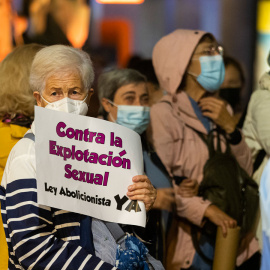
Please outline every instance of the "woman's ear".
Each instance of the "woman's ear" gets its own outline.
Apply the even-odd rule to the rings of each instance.
[[[102,97],[101,103],[104,109],[108,114],[111,110],[112,105],[111,104],[108,100],[109,99],[103,98]]]
[[[94,92],[93,88],[91,88],[88,93],[87,100],[86,98],[86,103],[89,107],[89,105],[91,97],[94,93]]]
[[[37,103],[38,106],[42,107],[41,103],[42,103],[41,97],[39,92],[37,91],[36,90],[33,94],[34,98],[36,99]]]

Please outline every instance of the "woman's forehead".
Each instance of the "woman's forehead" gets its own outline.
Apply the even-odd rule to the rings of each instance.
[[[131,92],[136,94],[140,94],[142,92],[147,92],[147,87],[145,82],[141,82],[139,83],[132,83],[125,85],[124,85],[117,89],[116,93],[118,92],[119,94],[123,94],[127,92]]]

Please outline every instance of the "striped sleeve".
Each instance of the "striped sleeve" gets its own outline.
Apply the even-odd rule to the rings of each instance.
[[[13,173],[12,179],[6,181],[7,185],[1,188],[0,194],[1,200],[1,211],[6,235],[9,248],[9,269],[98,269],[104,270],[111,269],[116,269],[116,268],[100,259],[93,254],[89,254],[89,252],[79,245],[80,241],[64,241],[59,235],[59,231],[54,221],[54,216],[51,208],[37,204],[37,199],[36,178],[14,179],[14,170],[13,163],[10,167]],[[25,167],[26,170],[31,170],[31,166]],[[27,172],[28,175],[36,175],[32,172]],[[74,222],[74,226],[80,226]],[[21,169],[24,164],[20,164]],[[22,163],[28,160],[21,161]]]

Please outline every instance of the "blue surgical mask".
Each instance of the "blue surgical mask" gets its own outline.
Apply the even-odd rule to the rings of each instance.
[[[109,102],[118,108],[117,115],[117,120],[113,119],[112,114],[111,116],[112,120],[117,123],[121,125],[131,129],[139,134],[141,134],[146,130],[148,125],[150,121],[150,107],[144,106],[119,105],[116,104],[110,101]]]
[[[220,55],[215,55],[211,56],[201,56],[199,59],[201,67],[201,72],[198,76],[192,73],[188,73],[190,74],[196,77],[196,78],[198,82],[203,88],[209,92],[214,92],[218,91],[224,80],[225,72],[225,68],[222,56]]]

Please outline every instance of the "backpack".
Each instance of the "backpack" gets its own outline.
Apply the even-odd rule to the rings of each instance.
[[[238,163],[235,157],[231,152],[229,143],[224,133],[221,130],[215,129],[209,133],[207,141],[203,140],[207,143],[209,152],[209,158],[204,167],[203,175],[203,180],[200,185],[199,190],[199,196],[210,201],[231,217],[235,219],[241,228],[241,233],[242,237],[254,228],[259,207],[259,194],[258,185]],[[223,136],[226,142],[226,148],[225,153],[221,151],[220,137]],[[217,133],[217,148],[214,147],[214,133]]]
[[[207,139],[200,133],[196,131],[203,141],[207,144],[209,152],[209,158],[204,166],[203,175],[203,179],[199,187],[199,193],[198,195],[210,201],[220,209],[236,220],[238,225],[241,227],[240,238],[242,238],[248,233],[254,230],[256,223],[259,206],[259,193],[257,184],[238,163],[235,157],[231,152],[229,143],[226,137],[226,133],[219,129],[213,129],[208,135]],[[216,225],[207,220],[201,231],[214,238],[216,234]],[[192,228],[192,237],[194,246],[197,252],[203,257],[202,252],[199,248],[197,235],[199,228],[195,224]],[[222,152],[221,147],[221,137],[224,137],[226,144],[226,148],[225,152]],[[215,136],[216,138],[216,149],[214,145]]]

